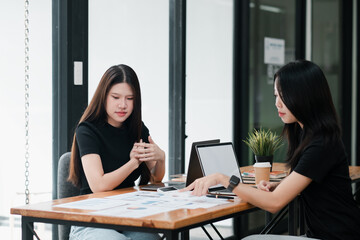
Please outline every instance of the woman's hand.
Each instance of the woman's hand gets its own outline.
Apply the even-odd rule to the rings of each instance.
[[[209,187],[219,184],[221,184],[226,187],[227,187],[229,181],[229,177],[223,174],[217,173],[216,173],[197,179],[187,187],[185,188],[180,190],[180,192],[193,190],[192,195],[201,196],[207,194],[208,192]]]
[[[137,157],[136,157],[138,153],[138,147],[134,145],[130,153],[130,161],[134,162],[137,164],[137,168],[141,163]]]
[[[142,142],[142,139],[139,143],[135,143],[133,149],[135,153],[134,155],[138,160],[142,162],[143,161],[147,162],[148,161],[165,161],[165,155],[164,151],[160,149],[156,143],[152,140],[151,136],[148,137],[149,143]],[[132,152],[131,152],[130,157],[131,159],[132,153]]]
[[[164,176],[165,172],[165,152],[159,148],[157,144],[152,140],[151,136],[148,137],[149,143],[145,143],[141,140],[139,143],[135,143],[132,151],[130,154],[130,159],[133,155],[140,165],[141,162],[145,162],[149,170],[151,171],[152,175],[151,182],[161,182]]]
[[[261,180],[257,186],[257,188],[261,190],[270,192],[274,191],[276,187],[277,187],[279,183],[266,181],[262,180]]]

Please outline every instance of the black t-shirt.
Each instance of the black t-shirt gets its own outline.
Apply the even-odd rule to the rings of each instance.
[[[322,239],[360,239],[360,209],[357,205],[352,195],[351,182],[346,154],[344,148],[343,143],[339,142],[333,146],[325,146],[323,139],[320,137],[313,140],[306,148],[301,156],[297,165],[293,171],[312,179],[311,184],[300,194],[304,205],[305,217],[308,227],[307,236]]]
[[[114,127],[106,122],[97,123],[97,124],[87,122],[83,122],[76,128],[76,137],[80,158],[85,155],[90,154],[99,154],[100,156],[104,173],[109,173],[121,167],[130,160],[130,153],[134,143],[130,139],[129,130],[124,126],[120,128]],[[147,166],[143,163],[135,170],[119,185],[115,189],[134,186],[134,182],[140,175],[143,167]],[[81,173],[81,185],[80,194],[85,194],[92,193],[83,170]],[[149,131],[143,123],[141,137],[144,142],[148,142]]]

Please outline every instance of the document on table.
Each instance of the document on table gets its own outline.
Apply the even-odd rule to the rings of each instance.
[[[106,209],[94,212],[93,213],[93,214],[105,216],[115,216],[119,217],[138,218],[143,217],[160,213],[173,210],[175,209],[170,208],[166,208],[153,206],[149,206],[137,205],[136,205],[131,204],[127,205],[116,207],[110,209]]]
[[[56,207],[72,208],[79,209],[94,210],[93,214],[111,216],[115,216],[137,218],[156,214],[167,211],[170,211],[183,208],[191,209],[212,207],[218,205],[229,203],[229,200],[223,199],[209,198],[205,196],[200,197],[191,195],[191,192],[180,192],[176,191],[160,193],[161,192],[139,191],[129,193],[116,195],[103,198],[95,198],[57,205]]]
[[[191,195],[191,191],[185,192],[180,192],[176,191],[166,192],[160,193],[162,192],[140,191],[125,194],[121,194],[107,197],[107,198],[119,200],[133,204],[147,205],[154,206],[158,206],[168,208],[172,208],[176,209],[183,208],[188,208],[192,209],[199,208],[207,208],[222,204],[228,203],[227,199],[214,199],[203,196],[200,197]]]
[[[212,207],[217,205],[229,203],[229,201],[225,199],[218,199],[208,198],[204,196],[199,197],[191,195],[191,192],[180,192],[176,191],[160,193],[158,192],[140,191],[135,192],[116,195],[107,197],[107,198],[119,200],[130,203],[129,204],[115,207],[111,209],[106,209],[98,211],[93,214],[115,216],[113,215],[124,217],[138,218],[156,214],[163,212],[170,211],[183,208],[191,209],[202,208],[207,208]]]
[[[127,204],[127,202],[124,202],[120,200],[117,200],[105,198],[92,198],[90,199],[82,200],[74,202],[66,203],[53,206],[55,207],[70,208],[88,210],[100,210],[104,209],[111,208]]]

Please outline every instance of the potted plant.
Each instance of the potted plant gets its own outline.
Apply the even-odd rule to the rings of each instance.
[[[273,158],[274,152],[278,149],[283,145],[282,138],[275,133],[270,130],[271,129],[265,130],[261,128],[258,130],[254,129],[254,131],[248,134],[247,140],[243,140],[252,151],[254,153],[256,162],[269,162],[273,165]]]

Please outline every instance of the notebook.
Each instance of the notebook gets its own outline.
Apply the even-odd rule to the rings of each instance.
[[[230,141],[225,143],[220,143],[208,145],[200,145],[196,146],[196,150],[199,158],[203,174],[205,176],[215,173],[221,173],[230,176],[234,175],[240,178],[240,182],[243,182],[241,174],[236,155],[234,151],[233,145]],[[236,195],[227,189],[221,185],[216,185],[209,188],[209,193],[213,194],[217,194]]]

